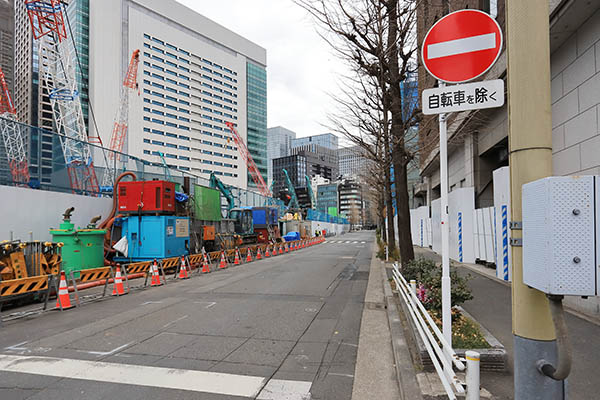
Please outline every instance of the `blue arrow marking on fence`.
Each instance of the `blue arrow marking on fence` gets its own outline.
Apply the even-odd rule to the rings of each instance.
[[[462,236],[462,212],[458,212],[458,236],[459,256],[459,262],[463,262],[463,255]]]
[[[423,247],[423,219],[421,219],[420,222],[420,246]]]
[[[507,205],[502,205],[502,236],[503,258],[503,279],[507,282],[509,278],[508,271],[508,237],[507,233],[508,231],[507,227],[508,223],[507,222]]]

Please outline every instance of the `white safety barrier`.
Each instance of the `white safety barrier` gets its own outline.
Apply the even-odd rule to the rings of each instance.
[[[430,230],[431,224],[429,214],[429,207],[423,206],[416,209],[410,210],[412,243],[417,246],[424,247],[428,247],[431,245],[430,236],[431,238]]]
[[[496,263],[496,257],[495,234],[494,225],[494,207],[488,207],[474,210],[474,221],[475,221],[473,234],[475,250],[475,258],[478,260],[489,263]]]
[[[468,400],[479,400],[479,353],[472,351],[466,352],[467,360],[459,358],[447,342],[439,329],[416,295],[416,283],[408,284],[400,272],[396,263],[393,266],[393,278],[401,298],[409,312],[412,322],[423,342],[444,388],[450,400],[455,400],[458,394],[466,394]],[[460,371],[466,371],[466,383],[461,382],[456,375],[454,368]]]

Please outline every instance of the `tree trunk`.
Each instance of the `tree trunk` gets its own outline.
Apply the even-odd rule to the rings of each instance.
[[[394,210],[392,198],[391,179],[389,168],[388,168],[385,174],[386,180],[385,196],[387,223],[387,242],[389,249],[390,255],[396,248],[395,234],[394,223]]]
[[[414,251],[412,243],[412,236],[410,222],[410,214],[408,188],[407,175],[407,164],[401,162],[400,157],[393,157],[394,165],[395,185],[397,204],[398,225],[399,249],[400,257],[402,263],[406,263],[414,259]]]
[[[377,214],[378,220],[378,224],[380,228],[381,237],[384,242],[387,241],[387,233],[385,227],[385,217],[383,211],[385,208],[384,194],[380,193],[378,196],[378,202],[377,200],[378,206]],[[382,191],[385,192],[385,189]]]

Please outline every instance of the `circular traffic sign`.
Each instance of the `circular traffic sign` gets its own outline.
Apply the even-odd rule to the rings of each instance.
[[[491,16],[484,12],[477,10],[467,9],[457,11],[444,16],[431,27],[424,39],[421,51],[423,64],[429,73],[439,80],[449,83],[459,83],[473,80],[488,71],[498,58],[501,52],[503,40],[500,26]]]

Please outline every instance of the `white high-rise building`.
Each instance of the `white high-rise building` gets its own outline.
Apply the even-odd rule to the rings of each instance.
[[[291,155],[292,142],[296,137],[296,133],[290,130],[280,126],[276,127],[268,128],[267,133],[267,147],[268,169],[268,184],[271,185],[273,178],[273,159],[274,159]]]
[[[242,139],[248,142],[248,147],[259,168],[266,176],[266,50],[244,38],[173,0],[91,0],[90,5],[90,101],[93,106],[101,136],[105,144],[109,143],[114,116],[117,110],[122,81],[133,51],[139,48],[140,56],[138,76],[140,96],[131,95],[129,102],[129,130],[123,151],[151,162],[160,163],[159,152],[164,153],[167,164],[206,178],[213,171],[226,183],[246,189],[248,181],[247,168],[224,122],[234,122]]]

